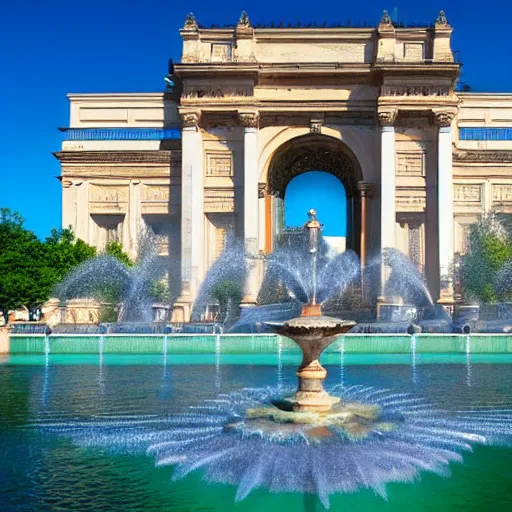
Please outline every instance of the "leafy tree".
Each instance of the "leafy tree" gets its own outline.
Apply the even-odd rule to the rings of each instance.
[[[469,239],[469,251],[461,259],[460,276],[464,296],[469,299],[475,299],[485,302],[495,302],[500,298],[496,292],[494,285],[496,275],[503,267],[505,263],[512,259],[512,240],[504,227],[495,214],[485,214],[470,228]]]
[[[210,293],[211,298],[218,301],[219,305],[219,311],[221,320],[229,320],[229,316],[234,314],[241,302],[243,297],[243,293],[242,284],[235,280],[229,279],[225,279],[218,282],[213,288]]]
[[[33,307],[41,304],[47,300],[53,287],[76,265],[94,256],[96,252],[95,248],[88,245],[81,240],[77,240],[70,229],[53,230],[50,236],[44,241],[40,240],[33,232],[25,228],[23,217],[18,213],[3,207],[0,211],[0,309],[6,311],[22,306]]]
[[[119,242],[114,241],[107,244],[105,250],[105,254],[113,256],[123,263],[128,267],[134,266],[134,262],[130,258],[126,252],[124,252],[122,244]]]

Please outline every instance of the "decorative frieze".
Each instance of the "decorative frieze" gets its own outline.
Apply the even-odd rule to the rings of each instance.
[[[212,153],[207,154],[206,176],[215,177],[229,177],[233,176],[233,157],[231,152],[224,151],[226,152]]]
[[[212,189],[205,189],[204,200],[204,209],[205,213],[222,212],[235,212],[234,190],[230,189],[226,190]]]
[[[498,150],[494,151],[490,150],[485,150],[481,151],[477,150],[461,150],[455,149],[453,152],[453,157],[454,161],[469,162],[478,162],[501,163],[512,163],[512,151],[508,150]]]
[[[399,212],[423,212],[426,207],[426,197],[413,195],[410,191],[401,190],[397,190],[396,201],[396,210]]]
[[[512,204],[512,184],[492,184],[492,199],[493,203],[502,204]]]
[[[434,96],[447,96],[450,94],[450,90],[449,86],[435,86],[429,85],[421,86],[399,85],[385,85],[381,87],[381,95],[386,96],[404,96],[408,97],[415,96],[423,97]]]
[[[52,154],[63,164],[70,163],[151,163],[175,163],[179,166],[181,161],[181,150],[158,150],[136,151],[124,150],[122,151],[60,151]]]
[[[482,203],[483,196],[481,184],[453,184],[453,197],[455,205],[464,206],[480,206]]]
[[[396,174],[400,176],[425,176],[425,151],[397,151],[396,156]]]
[[[235,98],[253,97],[253,87],[250,85],[224,85],[219,87],[211,86],[187,86],[184,90],[182,96],[183,99],[206,99],[211,100],[227,98]]]

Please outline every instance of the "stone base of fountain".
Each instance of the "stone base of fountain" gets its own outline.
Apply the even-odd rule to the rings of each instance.
[[[377,431],[388,432],[396,428],[394,423],[379,420],[382,412],[378,406],[353,402],[345,402],[335,397],[331,397],[331,410],[327,413],[293,410],[296,399],[292,397],[269,406],[247,410],[245,419],[239,422],[228,424],[225,430],[239,432],[246,436],[256,435],[284,441],[299,437],[306,438],[312,441],[319,442],[342,434],[351,440],[360,440],[366,438],[373,432]]]

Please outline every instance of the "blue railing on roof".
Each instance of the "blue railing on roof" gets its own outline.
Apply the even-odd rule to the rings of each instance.
[[[459,139],[469,141],[474,140],[483,141],[481,140],[494,141],[512,141],[512,127],[508,128],[508,127],[491,128],[487,127],[466,127],[462,128],[459,128]]]
[[[146,141],[151,140],[163,140],[178,139],[182,136],[180,129],[174,128],[65,128],[60,130],[64,132],[64,140],[78,140],[82,141],[87,140],[142,140]]]

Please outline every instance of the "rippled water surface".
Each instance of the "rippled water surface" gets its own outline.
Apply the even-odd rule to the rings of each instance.
[[[201,480],[201,472],[195,472],[180,481],[172,481],[173,466],[155,467],[155,458],[144,454],[114,453],[92,443],[87,447],[66,436],[48,432],[45,425],[93,424],[97,422],[140,420],[190,412],[190,407],[199,406],[219,395],[250,387],[279,386],[283,388],[294,384],[297,356],[287,356],[279,361],[277,355],[263,356],[170,356],[165,359],[154,356],[105,356],[101,360],[96,356],[37,356],[15,356],[0,361],[0,511],[7,511],[182,511],[235,510],[241,512],[267,510],[321,511],[324,507],[315,496],[296,493],[271,494],[264,490],[255,490],[243,501],[235,503],[236,488],[229,485],[207,484]],[[449,412],[463,411],[512,410],[512,360],[498,356],[419,356],[413,365],[409,356],[367,356],[330,354],[324,361],[329,372],[327,386],[369,385],[398,392],[410,392]],[[331,510],[380,511],[410,511],[509,510],[512,505],[512,449],[494,446],[475,446],[474,451],[463,454],[463,464],[452,463],[450,478],[424,473],[415,484],[392,483],[387,485],[387,502],[370,490],[330,496]]]

